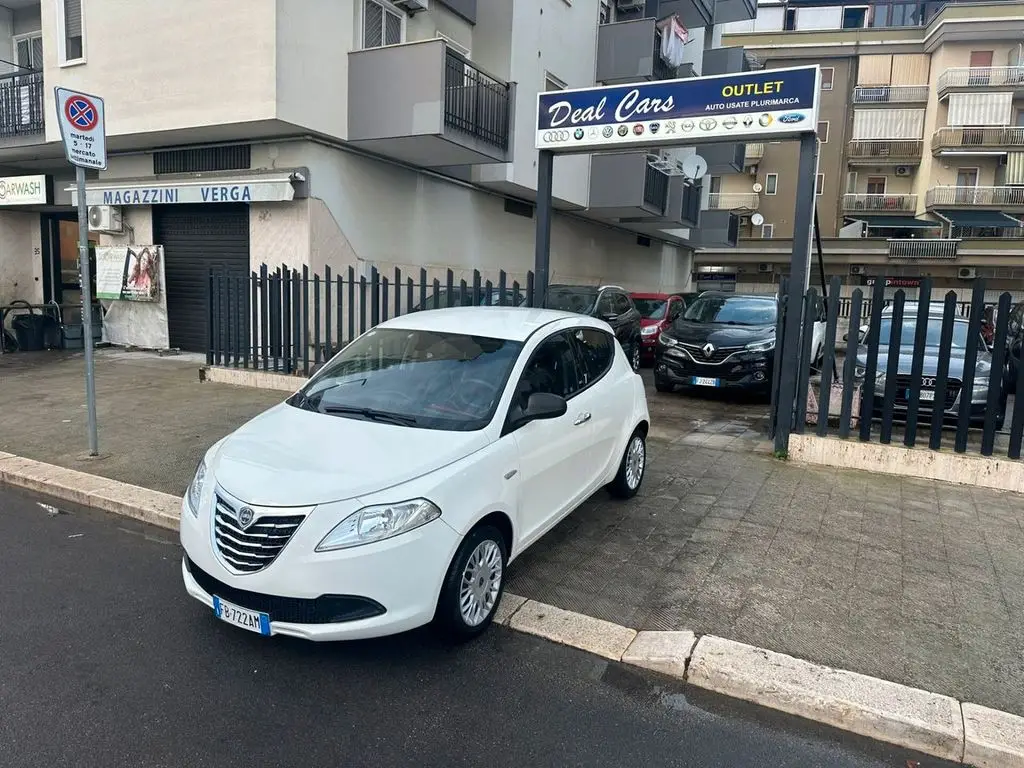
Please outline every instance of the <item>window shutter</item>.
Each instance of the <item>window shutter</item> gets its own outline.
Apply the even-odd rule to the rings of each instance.
[[[854,111],[853,140],[878,140],[921,139],[923,135],[925,110],[920,109],[873,110],[862,109]]]
[[[74,38],[82,36],[82,0],[63,0],[64,14],[65,34],[66,38]]]
[[[400,16],[388,10],[385,13],[385,24],[384,45],[394,45],[402,43],[402,21]]]
[[[890,84],[893,56],[888,54],[881,55],[863,55],[859,57],[857,84],[861,86],[882,86]]]
[[[1012,114],[1012,103],[1014,94],[1010,91],[1000,93],[955,93],[949,95],[948,124],[952,126],[995,126],[1010,125]]]
[[[28,69],[32,69],[32,62],[31,57],[32,53],[30,41],[26,38],[18,41],[17,45],[16,60],[17,65],[21,68]]]
[[[371,0],[367,0],[364,4],[363,35],[363,48],[379,47],[383,44],[384,28],[384,8],[379,4]]]
[[[925,85],[929,83],[930,56],[926,54],[895,54],[892,59],[892,70],[891,85]]]

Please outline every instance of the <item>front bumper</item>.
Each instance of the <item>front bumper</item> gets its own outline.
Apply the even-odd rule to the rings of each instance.
[[[214,548],[210,514],[194,515],[185,499],[181,519],[181,542],[186,554],[182,562],[182,576],[187,592],[212,610],[214,595],[229,603],[270,615],[270,634],[322,641],[370,638],[399,633],[427,624],[433,619],[442,581],[459,542],[457,533],[440,519],[388,540],[344,550],[319,553],[314,548],[341,518],[334,514],[318,517],[314,508],[272,563],[256,573],[239,574],[226,567]]]
[[[701,363],[690,356],[688,352],[677,347],[659,347],[655,365],[655,376],[665,382],[677,386],[688,386],[702,388],[712,388],[694,381],[700,379],[712,379],[715,383],[714,388],[740,389],[761,391],[770,390],[772,379],[773,351],[762,353],[738,353],[720,364]]]
[[[641,336],[641,355],[644,360],[652,360],[657,356],[658,342],[658,334],[643,336]]]

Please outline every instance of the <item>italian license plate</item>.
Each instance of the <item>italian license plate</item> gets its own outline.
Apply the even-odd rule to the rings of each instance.
[[[232,625],[263,635],[271,635],[269,615],[240,607],[222,600],[218,596],[213,597],[214,610],[216,617]]]
[[[692,383],[694,386],[719,387],[719,379],[715,378],[701,377],[692,377]]]

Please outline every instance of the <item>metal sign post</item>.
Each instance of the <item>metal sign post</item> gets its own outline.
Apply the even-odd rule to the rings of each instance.
[[[107,166],[105,134],[104,104],[101,98],[59,87],[55,88],[58,121],[67,160],[76,167],[76,181],[79,235],[79,255],[82,302],[83,345],[85,360],[89,455],[98,456],[98,432],[96,410],[94,358],[93,354],[91,270],[89,260],[88,233],[88,210],[86,200],[86,168],[105,170]]]

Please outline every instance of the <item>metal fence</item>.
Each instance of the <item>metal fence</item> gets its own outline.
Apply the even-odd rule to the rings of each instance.
[[[487,74],[459,53],[450,48],[446,48],[445,67],[445,93],[444,116],[445,125],[474,137],[480,141],[504,150],[509,148],[511,90],[509,85]]]
[[[427,270],[421,269],[415,279],[396,269],[390,278],[371,268],[369,278],[357,275],[352,267],[336,275],[326,266],[322,274],[312,274],[308,268],[293,269],[285,265],[271,270],[264,264],[258,271],[247,274],[229,273],[214,267],[209,274],[207,310],[208,332],[207,364],[309,376],[312,367],[326,360],[360,334],[390,318],[416,311],[456,306],[533,306],[534,274],[528,271],[524,285],[500,271],[492,281],[474,269],[471,281],[456,280],[453,270],[447,270],[444,280],[428,278]]]
[[[925,444],[934,451],[951,445],[957,453],[972,451],[989,457],[997,452],[1019,460],[1024,429],[1024,394],[1024,376],[1019,376],[1022,330],[1011,323],[1013,299],[1009,292],[1000,295],[995,308],[995,324],[990,323],[983,280],[975,284],[971,302],[960,302],[954,291],[934,296],[930,278],[922,282],[916,299],[908,299],[901,289],[887,303],[882,283],[874,285],[870,298],[857,288],[851,298],[826,302],[824,356],[819,382],[807,374],[798,379],[793,428],[794,433],[807,432],[809,411],[818,436],[834,435],[887,444],[900,439],[908,447]],[[800,370],[811,371],[811,337],[823,303],[813,288],[804,295],[804,331]],[[840,319],[848,310],[850,331],[842,339],[838,338]],[[838,295],[841,287],[839,278],[832,279],[829,295]]]

